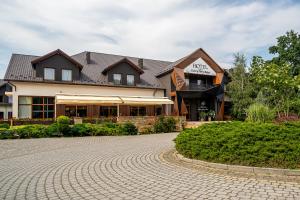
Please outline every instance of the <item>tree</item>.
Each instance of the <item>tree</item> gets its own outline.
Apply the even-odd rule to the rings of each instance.
[[[233,104],[232,113],[235,118],[240,119],[240,120],[245,119],[246,115],[246,110],[251,103],[253,102],[253,99],[255,95],[253,89],[253,87],[250,81],[249,76],[246,69],[246,59],[244,55],[238,53],[234,55],[234,66],[230,71],[231,81],[228,85],[228,93],[231,99]]]
[[[287,64],[291,65],[291,72],[290,70],[291,75],[296,75],[300,74],[300,35],[292,30],[291,30],[284,35],[277,38],[277,44],[269,48],[269,52],[272,54],[277,54],[278,56],[273,58],[272,61],[278,65]]]
[[[252,79],[256,82],[260,89],[260,91],[267,100],[269,105],[275,108],[279,116],[282,111],[287,117],[289,114],[291,100],[297,98],[297,94],[300,86],[299,81],[299,76],[292,76],[290,73],[292,69],[292,66],[288,64],[283,64],[279,65],[273,62],[265,62],[260,59],[258,63],[257,60],[252,64],[251,71],[251,75]]]

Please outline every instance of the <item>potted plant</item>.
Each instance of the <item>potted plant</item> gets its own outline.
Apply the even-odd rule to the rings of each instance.
[[[208,121],[213,121],[211,120],[215,118],[215,114],[216,114],[214,110],[210,110],[208,114]]]
[[[207,113],[203,111],[202,110],[199,114],[200,119],[201,121],[205,121],[205,119],[207,115]]]

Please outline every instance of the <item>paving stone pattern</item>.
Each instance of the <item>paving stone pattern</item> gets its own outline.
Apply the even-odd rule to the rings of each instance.
[[[123,199],[242,199],[300,199],[300,185],[296,183],[265,180],[259,180],[252,178],[244,178],[190,169],[160,160],[160,154],[174,147],[172,140],[176,137],[176,133],[169,134],[161,134],[134,136],[106,137],[62,138],[15,140],[0,141],[0,199]]]

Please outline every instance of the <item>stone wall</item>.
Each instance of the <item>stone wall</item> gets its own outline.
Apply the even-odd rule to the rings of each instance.
[[[118,123],[132,122],[138,128],[139,132],[146,128],[151,127],[153,126],[155,122],[159,117],[155,116],[140,116],[142,117],[136,116],[120,116],[118,119]],[[181,131],[183,128],[186,122],[186,118],[183,116],[166,116],[175,118],[176,122],[176,131]]]

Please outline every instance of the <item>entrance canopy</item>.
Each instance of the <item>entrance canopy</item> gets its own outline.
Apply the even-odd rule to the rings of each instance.
[[[142,105],[156,105],[169,104],[173,104],[173,101],[172,101],[165,97],[144,97],[124,96],[104,96],[84,95],[75,95],[61,94],[57,94],[56,97],[56,104],[94,104],[92,105],[113,104]]]

